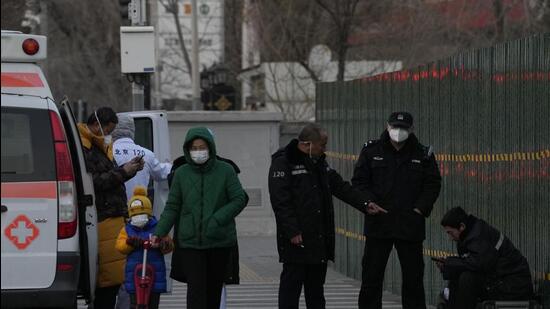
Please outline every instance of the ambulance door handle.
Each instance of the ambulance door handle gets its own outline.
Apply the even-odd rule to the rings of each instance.
[[[3,213],[8,211],[8,210],[7,206],[3,205],[1,205],[1,212]]]

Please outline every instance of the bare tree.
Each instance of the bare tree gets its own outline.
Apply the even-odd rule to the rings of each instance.
[[[324,0],[314,0],[323,10],[327,12],[335,28],[333,44],[331,44],[336,53],[338,64],[338,68],[337,81],[344,81],[345,67],[347,59],[347,53],[350,47],[348,43],[349,37],[354,29],[352,28],[356,23],[355,19],[359,0],[342,0],[338,1]]]
[[[67,94],[71,100],[81,99],[88,102],[92,108],[104,105],[112,106],[119,111],[129,110],[131,100],[129,83],[123,78],[120,69],[120,43],[119,28],[121,24],[118,2],[109,0],[88,0],[75,2],[68,0],[50,0],[41,2],[41,23],[38,31],[48,36],[48,59],[44,64],[46,74],[56,100]]]
[[[157,0],[172,17],[175,34],[163,34],[165,48],[160,51],[159,63],[163,69],[160,80],[160,84],[162,88],[162,94],[165,99],[180,100],[191,102],[191,98],[184,92],[190,92],[190,88],[192,77],[192,64],[190,58],[190,52],[189,48],[192,43],[184,34],[191,33],[191,29],[181,17],[181,1],[175,0]],[[212,39],[207,37],[211,32],[213,25],[214,17],[210,15],[208,16],[200,16],[199,43],[199,53],[202,59],[207,58],[211,58],[208,53],[214,53],[214,59],[218,55],[216,51],[212,51],[207,43]],[[238,45],[238,41],[233,43]]]
[[[17,0],[1,0],[1,29],[6,30],[12,30],[16,31],[29,32],[29,28],[22,25],[25,17],[25,13],[28,8],[27,1]]]
[[[161,4],[166,10],[168,12],[173,16],[177,33],[180,49],[181,54],[184,60],[190,79],[192,79],[192,66],[188,50],[187,50],[185,42],[183,35],[181,22],[179,16],[179,2],[181,1],[175,0],[158,0]]]
[[[294,61],[300,64],[309,74],[314,81],[320,81],[318,74],[307,64],[310,49],[316,44],[322,43],[327,34],[321,31],[322,16],[321,15],[322,11],[314,2],[306,1],[276,0],[272,1],[257,2],[250,10],[254,25],[261,33],[261,40],[260,45],[263,60],[270,61]]]

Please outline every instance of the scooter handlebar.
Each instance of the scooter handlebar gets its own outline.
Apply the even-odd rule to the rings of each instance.
[[[152,245],[151,241],[147,240],[146,239],[143,243],[143,249],[148,250],[150,249]]]

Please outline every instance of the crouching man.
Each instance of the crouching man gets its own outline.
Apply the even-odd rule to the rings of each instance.
[[[448,211],[444,216],[441,223],[445,231],[453,241],[457,242],[457,249],[458,255],[441,259],[436,262],[445,280],[449,280],[449,294],[447,305],[443,308],[458,309],[467,309],[476,307],[477,302],[485,300],[529,300],[533,294],[531,274],[527,260],[505,235],[484,221],[472,215],[468,215],[462,208],[456,207]]]

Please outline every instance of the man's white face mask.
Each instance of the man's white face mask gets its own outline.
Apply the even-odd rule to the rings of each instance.
[[[149,217],[148,214],[141,214],[133,216],[132,216],[130,220],[130,224],[139,228],[143,228],[147,223],[149,221]]]
[[[408,139],[409,135],[409,131],[407,129],[401,128],[388,127],[388,130],[390,138],[395,142],[399,143],[404,141]]]
[[[209,150],[198,150],[194,151],[190,151],[190,155],[193,162],[200,165],[201,164],[203,164],[208,161],[209,157]]]
[[[109,146],[112,142],[112,135],[104,135],[104,144],[105,146]]]
[[[97,112],[94,112],[95,117],[99,125],[99,128],[104,139],[104,146],[106,147],[110,145],[111,145],[112,141],[112,136],[111,134],[107,135],[105,135],[103,130],[102,127],[101,123],[97,115]]]

